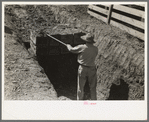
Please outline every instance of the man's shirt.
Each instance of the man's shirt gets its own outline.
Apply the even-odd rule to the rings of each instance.
[[[82,45],[79,45],[70,49],[69,51],[73,53],[80,53],[78,55],[78,59],[77,60],[79,64],[86,66],[95,66],[95,59],[98,53],[98,48],[91,44],[86,44]]]

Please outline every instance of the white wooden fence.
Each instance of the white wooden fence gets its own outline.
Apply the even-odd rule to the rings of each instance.
[[[89,5],[88,8],[88,12],[90,15],[95,17],[107,23],[108,24],[110,24],[120,28],[121,29],[126,31],[132,35],[137,37],[143,40],[145,39],[144,35],[145,31],[145,4],[129,4],[125,5],[123,4],[119,5],[115,4],[116,5],[104,4],[98,4],[94,5]]]

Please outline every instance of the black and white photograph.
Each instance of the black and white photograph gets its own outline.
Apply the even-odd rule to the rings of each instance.
[[[26,119],[67,120],[140,120],[147,120],[147,78],[146,74],[147,62],[147,17],[147,2],[72,2],[68,3],[60,2],[44,2],[2,2],[2,81],[2,109],[3,107],[2,115],[3,119],[19,119]],[[107,109],[111,113],[118,113],[122,111],[121,116],[109,115],[109,118],[99,114],[106,113]],[[54,106],[63,106],[59,111],[57,107],[55,111]],[[31,113],[26,110],[34,106],[34,107]],[[80,115],[76,116],[80,111],[79,109],[86,109],[80,113]],[[52,115],[45,117],[48,113],[49,110]],[[85,112],[90,109],[90,116]],[[25,104],[31,104],[25,108]],[[43,118],[39,115],[43,112]],[[19,107],[24,105],[23,110]],[[95,109],[95,114],[91,113]],[[52,116],[57,113],[60,113],[58,115]],[[40,106],[47,110],[41,109]],[[62,110],[65,109],[69,109],[70,105],[70,110]],[[68,114],[73,113],[75,116]],[[8,113],[12,111],[12,115]],[[13,109],[16,110],[13,114]],[[37,103],[36,107],[34,103]],[[55,112],[52,111],[54,108]]]

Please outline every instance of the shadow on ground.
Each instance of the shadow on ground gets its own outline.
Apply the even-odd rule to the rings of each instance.
[[[128,85],[125,81],[124,83],[124,80],[120,79],[120,85],[118,85],[112,84],[110,91],[110,95],[108,99],[109,100],[128,100],[128,96],[129,90]]]

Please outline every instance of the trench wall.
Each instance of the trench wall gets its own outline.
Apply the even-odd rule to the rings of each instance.
[[[77,28],[80,28],[82,31],[87,32],[94,34],[96,42],[95,44],[98,48],[99,50],[98,55],[96,61],[96,65],[98,65],[97,76],[98,74],[98,82],[97,89],[99,93],[100,91],[99,99],[104,100],[108,98],[109,97],[110,89],[113,83],[114,84],[119,85],[121,80],[123,80],[127,83],[129,88],[128,97],[129,100],[143,100],[144,98],[144,42],[142,42],[137,38],[124,31],[123,31],[116,27],[107,24],[93,17],[88,14],[84,13],[84,11],[87,11],[87,7],[81,8],[77,12],[75,11],[79,8],[77,7],[73,7],[73,9],[69,6],[50,6],[55,16],[56,21],[63,24],[69,24],[69,26]],[[82,11],[82,14],[78,14],[81,13]]]

